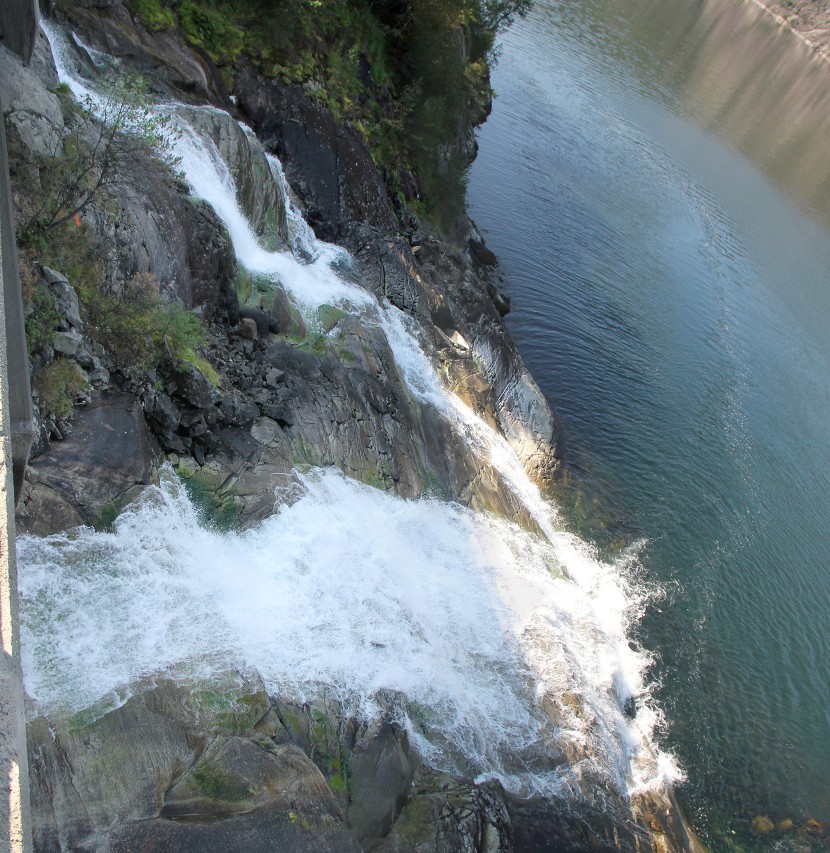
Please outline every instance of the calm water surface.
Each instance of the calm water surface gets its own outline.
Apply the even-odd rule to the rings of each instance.
[[[791,38],[767,22],[751,5],[725,0],[646,0],[561,2],[537,0],[535,11],[506,35],[493,83],[500,98],[480,137],[480,155],[470,174],[469,207],[502,263],[514,309],[508,320],[526,361],[563,422],[568,469],[566,498],[573,523],[606,546],[645,537],[644,572],[666,592],[640,626],[642,641],[656,653],[654,676],[669,725],[663,739],[685,767],[684,804],[714,849],[727,849],[727,838],[747,846],[746,825],[755,814],[830,821],[830,150],[830,67],[814,63]]]

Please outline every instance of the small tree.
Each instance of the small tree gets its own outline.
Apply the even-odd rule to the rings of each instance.
[[[488,30],[499,31],[508,26],[516,16],[523,17],[529,12],[533,0],[481,0],[481,18],[483,26]]]
[[[77,112],[72,129],[58,144],[54,153],[43,165],[40,176],[40,198],[23,227],[23,234],[32,237],[60,226],[82,213],[92,201],[107,188],[117,183],[125,166],[141,155],[158,157],[172,164],[176,163],[172,153],[173,133],[169,126],[170,118],[153,110],[147,99],[147,85],[139,75],[131,74],[112,83],[100,99],[84,98],[73,106]]]

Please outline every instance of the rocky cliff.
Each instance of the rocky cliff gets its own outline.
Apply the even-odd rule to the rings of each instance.
[[[408,499],[427,495],[498,515],[536,532],[539,524],[497,466],[433,406],[412,391],[375,304],[397,306],[447,388],[508,444],[540,489],[549,489],[557,467],[556,422],[500,321],[507,302],[497,290],[493,260],[471,222],[460,240],[449,240],[391,191],[363,136],[305,87],[270,77],[243,55],[236,62],[232,92],[211,59],[169,30],[150,32],[123,4],[64,4],[53,23],[64,36],[72,63],[92,81],[138,72],[155,100],[179,103],[173,114],[226,164],[241,215],[268,251],[302,243],[286,211],[298,205],[319,238],[344,247],[350,255],[332,256],[342,278],[366,289],[371,308],[354,312],[320,299],[310,308],[279,274],[268,276],[240,264],[226,223],[180,174],[178,162],[147,145],[112,148],[116,167],[65,223],[38,230],[41,202],[58,193],[74,164],[90,162],[106,139],[106,120],[61,85],[44,35],[28,69],[0,47],[0,73],[30,311],[29,336],[39,434],[18,513],[18,531],[44,537],[85,524],[104,529],[171,465],[218,525],[241,530],[270,517],[297,469],[334,466],[350,477]],[[395,715],[395,696],[381,697],[376,718],[370,721],[333,699],[297,704],[268,693],[257,674],[229,672],[195,684],[158,676],[130,686],[127,701],[68,715],[33,716],[28,733],[37,850],[533,851],[572,849],[689,849],[694,846],[666,789],[633,798],[586,773],[581,805],[560,797],[521,798],[499,785],[435,771],[413,745]],[[576,696],[549,697],[544,711],[551,732],[569,715],[591,715]],[[587,746],[568,750],[552,743],[543,760],[552,766],[583,760]],[[445,158],[473,156],[469,125],[439,153]],[[269,155],[279,156],[288,180],[284,185]]]

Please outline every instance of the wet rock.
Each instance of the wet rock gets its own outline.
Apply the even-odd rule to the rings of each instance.
[[[258,851],[267,849],[343,853],[360,852],[337,803],[318,768],[296,747],[272,737],[274,730],[260,724],[269,714],[270,702],[259,680],[230,672],[210,680],[184,686],[164,679],[134,685],[130,700],[112,711],[103,706],[71,717],[40,717],[29,723],[31,779],[35,848],[109,851],[164,850],[194,851]]]
[[[228,113],[185,106],[178,111],[187,122],[204,136],[212,140],[228,166],[234,181],[240,206],[257,235],[269,237],[274,247],[287,245],[288,235],[286,223],[285,200],[282,195],[282,189],[274,177],[264,151],[251,131],[246,132]]]
[[[511,840],[510,817],[505,806],[501,790],[497,785],[479,786],[431,773],[409,800],[387,836],[377,848],[378,853],[442,853],[446,851],[485,851],[489,853],[510,853],[521,850],[530,853],[530,849],[514,846]]]
[[[282,288],[276,288],[273,295],[271,307],[268,312],[269,330],[273,332],[292,336],[301,339],[307,335],[304,319],[299,311]]]
[[[811,836],[822,836],[826,834],[827,828],[820,822],[812,818],[808,818],[799,828],[801,832]]]
[[[19,533],[44,536],[78,527],[84,524],[84,520],[72,502],[72,498],[44,483],[25,480],[22,494],[17,506],[17,529]],[[49,444],[44,443],[44,450]]]
[[[795,827],[793,820],[789,818],[786,818],[775,822],[775,831],[779,834],[786,834],[793,831]]]
[[[534,797],[527,799],[520,798],[504,794],[510,820],[513,849],[525,853],[556,853],[594,851],[598,853],[614,853],[621,850],[652,849],[650,845],[637,844],[629,829],[621,827],[617,832],[611,818],[599,812],[589,820],[570,804],[558,800]]]
[[[301,86],[288,86],[273,80],[262,79],[251,67],[243,67],[238,74],[235,87],[240,106],[252,118],[258,135],[269,142],[283,161],[290,183],[303,202],[309,223],[321,239],[342,243],[347,240],[353,222],[361,222],[392,232],[395,227],[395,219],[385,186],[360,135],[348,125],[338,122],[327,108],[318,100],[308,97]]]
[[[153,444],[138,401],[129,394],[103,395],[87,407],[76,412],[71,433],[63,441],[51,444],[40,456],[30,462],[27,473],[29,489],[17,509],[18,532],[46,535],[64,529],[68,519],[80,518],[84,524],[98,525],[103,516],[112,516],[156,477]]]
[[[348,762],[349,778],[349,798],[348,819],[361,841],[372,844],[385,837],[400,813],[410,793],[416,764],[406,733],[381,717],[359,732],[349,752]]]

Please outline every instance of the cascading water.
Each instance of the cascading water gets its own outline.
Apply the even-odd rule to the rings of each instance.
[[[403,379],[419,403],[435,407],[477,456],[493,465],[544,532],[546,540],[492,517],[435,500],[406,501],[322,470],[300,477],[304,494],[252,531],[220,534],[207,527],[171,475],[119,518],[111,534],[85,529],[45,539],[23,537],[18,544],[26,687],[40,712],[70,713],[111,698],[116,705],[135,680],[160,672],[196,675],[233,665],[258,671],[271,692],[298,699],[331,692],[363,714],[373,714],[380,694],[399,696],[398,715],[425,757],[436,765],[483,777],[493,776],[522,793],[563,791],[579,778],[581,762],[629,793],[680,774],[671,757],[649,748],[660,713],[650,705],[644,675],[649,656],[629,642],[628,633],[647,596],[636,582],[636,554],[603,563],[589,545],[562,530],[553,508],[544,500],[506,441],[445,389],[415,335],[412,322],[394,307],[380,305],[370,293],[339,275],[336,266],[349,260],[343,249],[318,242],[293,208],[294,241],[307,263],[290,253],[263,250],[239,207],[229,170],[214,147],[177,116],[176,156],[193,192],[209,202],[227,227],[240,263],[250,271],[276,279],[306,311],[330,302],[383,328]],[[581,711],[556,721],[558,742],[589,744],[583,761],[562,767],[555,753],[538,748],[550,723],[539,710],[543,696],[578,696]],[[61,35],[46,26],[62,81],[94,102],[98,95],[69,65]],[[633,721],[622,713],[626,701],[639,708]],[[271,160],[276,179],[285,181],[277,161]],[[175,104],[161,107],[176,117]]]

